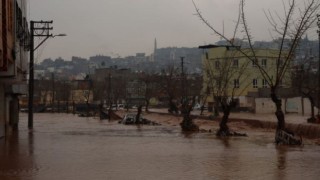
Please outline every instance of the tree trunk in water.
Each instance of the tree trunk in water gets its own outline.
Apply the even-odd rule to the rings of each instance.
[[[221,120],[219,125],[220,127],[217,133],[217,136],[229,136],[230,134],[230,132],[227,124],[228,122],[229,117],[231,108],[228,104],[226,107],[223,107],[223,116]]]
[[[145,111],[148,112],[149,112],[149,106],[150,102],[149,99],[146,99],[146,104]]]
[[[140,122],[140,118],[142,110],[142,106],[141,104],[138,108],[138,113],[137,111],[136,119],[135,123],[138,124],[142,123]]]
[[[277,118],[278,122],[277,126],[277,130],[285,130],[285,119],[284,114],[281,107],[282,107],[282,105],[281,98],[280,100],[277,96],[274,88],[272,88],[271,96],[272,100],[275,104],[276,106],[276,110],[275,114]]]
[[[276,111],[275,115],[276,115],[278,121],[276,133],[275,138],[275,142],[276,144],[295,145],[300,145],[302,144],[302,140],[301,137],[298,139],[294,137],[294,133],[291,131],[287,129],[285,129],[285,119],[284,114],[281,107],[282,106],[281,99],[278,98],[276,94],[275,88],[271,88],[271,97],[276,106]]]
[[[173,98],[170,97],[169,102],[169,107],[168,111],[171,113],[175,112],[177,114],[178,113],[178,109],[176,105],[173,101]]]
[[[315,105],[313,98],[312,99],[311,95],[307,95],[308,98],[310,102],[311,106],[311,115],[310,119],[309,117],[307,121],[311,123],[315,123],[316,121],[314,109]]]
[[[189,105],[183,104],[182,109],[181,107],[181,112],[183,115],[183,120],[180,124],[181,127],[183,131],[187,132],[198,131],[199,129],[199,127],[193,123],[193,121],[191,117],[190,118],[191,109],[192,107],[187,106]]]

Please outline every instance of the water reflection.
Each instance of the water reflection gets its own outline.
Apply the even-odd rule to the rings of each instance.
[[[0,165],[0,179],[3,180],[11,179],[20,180],[25,180],[32,179],[32,176],[36,174],[39,170],[34,160],[33,153],[34,149],[33,144],[33,135],[27,133],[22,136],[20,132],[16,131],[10,135],[5,138],[0,140],[0,160],[1,158]]]
[[[224,147],[229,148],[230,147],[230,143],[229,142],[230,138],[226,137],[221,137],[223,138],[218,138],[222,143]]]
[[[181,131],[181,133],[185,138],[190,139],[196,134],[197,134],[197,133],[190,131]]]
[[[282,170],[286,168],[286,159],[287,151],[287,147],[283,146],[278,146],[277,149],[277,155],[278,163],[277,165],[278,169]]]
[[[29,154],[31,157],[34,153],[34,137],[33,132],[31,129],[28,134],[28,140]]]
[[[276,147],[277,157],[277,165],[276,169],[277,167],[276,173],[277,171],[277,177],[275,179],[281,180],[283,179],[287,179],[285,178],[286,176],[286,170],[285,172],[287,161],[287,146],[280,145]]]

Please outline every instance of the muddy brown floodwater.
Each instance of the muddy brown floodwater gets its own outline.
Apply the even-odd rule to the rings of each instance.
[[[60,114],[35,114],[34,130],[30,133],[27,129],[27,114],[21,114],[20,132],[5,139],[0,139],[0,180],[102,180],[117,179],[121,180],[132,179],[170,179],[174,180],[181,179],[187,180],[200,179],[236,179],[240,180],[257,179],[277,179],[282,180],[319,179],[320,173],[320,147],[315,145],[305,145],[301,147],[278,147],[273,144],[273,132],[256,132],[248,133],[249,137],[219,139],[212,133],[201,133],[190,135],[182,134],[178,126],[126,126],[114,122],[102,121],[92,118],[80,118],[74,115]]]

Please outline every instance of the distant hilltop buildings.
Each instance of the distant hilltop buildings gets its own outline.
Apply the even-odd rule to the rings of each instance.
[[[46,59],[35,66],[36,72],[35,78],[51,78],[50,74],[55,71],[57,77],[75,79],[83,76],[83,74],[93,74],[97,68],[110,68],[129,69],[134,72],[159,73],[170,66],[177,68],[181,68],[180,65],[181,57],[185,57],[185,62],[184,66],[188,74],[202,74],[202,65],[201,58],[202,50],[196,47],[192,48],[184,47],[175,47],[157,48],[157,38],[154,41],[154,49],[152,54],[148,56],[144,53],[138,53],[134,56],[118,57],[113,58],[109,56],[99,55],[92,56],[88,59],[74,56],[71,60],[67,60],[60,58],[54,59]],[[311,41],[307,36],[301,40],[300,45],[296,50],[295,64],[301,64],[307,58],[316,60],[319,53],[319,44],[317,40]],[[254,42],[254,48],[265,49],[279,49],[279,41],[275,40],[273,41],[258,41]],[[248,42],[238,39],[234,39],[235,44],[245,48],[249,46]],[[217,45],[228,45],[227,41],[219,41],[214,44]],[[284,48],[289,47],[289,40],[284,44]]]
[[[297,47],[295,55],[295,63],[300,63],[307,58],[311,58],[318,57],[319,55],[319,41],[317,40],[309,40],[308,36],[306,34],[305,38],[300,40],[299,47]],[[280,39],[275,39],[277,40],[269,41],[255,41],[253,44],[254,48],[263,49],[279,49],[280,47]],[[234,41],[235,45],[240,46],[243,48],[247,48],[249,47],[249,43],[245,41],[238,39],[234,39]],[[286,40],[283,46],[284,49],[288,49],[290,46],[290,40]],[[224,40],[218,42],[214,44],[216,45],[230,45]]]
[[[45,59],[40,63],[36,65],[35,78],[51,78],[50,74],[54,72],[56,73],[57,77],[66,78],[73,78],[82,73],[87,74],[93,74],[96,69],[105,68],[116,68],[121,69],[125,68],[135,72],[160,73],[164,69],[168,68],[168,66],[175,66],[180,69],[180,58],[181,56],[185,57],[186,62],[185,67],[188,73],[194,73],[201,74],[201,50],[196,47],[194,48],[186,48],[168,47],[166,48],[155,49],[155,51],[152,55],[148,56],[144,53],[138,53],[134,56],[128,56],[123,58],[119,57],[113,58],[109,56],[98,55],[90,57],[89,59],[73,56],[71,60],[67,60],[60,58],[54,60],[50,59]]]

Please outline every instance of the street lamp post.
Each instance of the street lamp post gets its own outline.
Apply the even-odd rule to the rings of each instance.
[[[66,36],[65,34],[61,34],[55,35],[49,33],[53,29],[50,25],[54,22],[52,21],[30,21],[30,49],[29,70],[29,82],[28,89],[29,93],[28,106],[28,128],[31,129],[33,128],[33,112],[34,92],[34,51],[42,45],[48,38],[53,37],[51,38],[58,36]],[[44,37],[44,38],[35,48],[34,46],[34,37]]]

